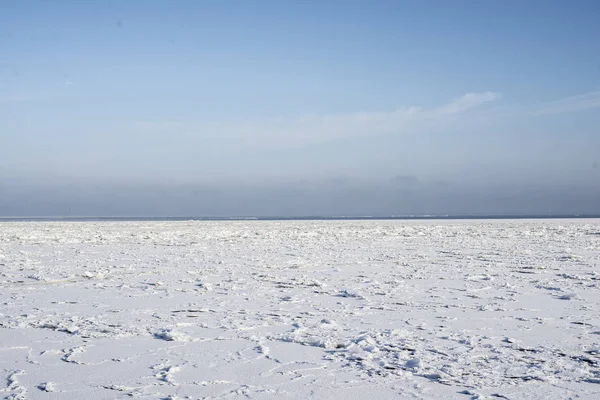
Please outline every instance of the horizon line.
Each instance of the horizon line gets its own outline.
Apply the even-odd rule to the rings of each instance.
[[[129,221],[252,221],[289,221],[298,220],[302,221],[319,220],[393,220],[469,220],[522,219],[600,219],[600,213],[545,213],[540,214],[420,214],[398,215],[303,215],[277,216],[0,216],[0,222],[32,222],[39,221],[58,222],[62,221],[69,222],[76,222]]]

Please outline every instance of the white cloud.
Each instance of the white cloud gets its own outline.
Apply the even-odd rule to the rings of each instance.
[[[227,139],[233,144],[268,146],[296,145],[354,137],[425,132],[430,131],[445,131],[466,129],[474,124],[491,123],[517,117],[533,117],[581,111],[600,107],[600,91],[593,92],[535,105],[513,105],[489,108],[481,107],[502,98],[500,93],[488,91],[467,93],[439,106],[428,107],[410,106],[388,111],[379,111],[284,117],[236,122],[201,123],[190,125],[168,122],[139,122],[135,124],[138,132],[149,133],[178,134],[190,140]]]
[[[581,111],[598,108],[600,108],[600,90],[569,97],[562,99],[541,104],[534,106],[530,114],[538,116],[558,114]]]
[[[443,124],[450,117],[464,114],[484,104],[498,99],[500,95],[491,91],[482,93],[469,93],[454,99],[450,102],[441,106],[430,108],[426,108],[414,106],[400,108],[387,112],[363,112],[321,115],[309,115],[298,117],[284,117],[238,123],[220,123],[208,124],[196,130],[201,137],[216,137],[237,139],[245,143],[298,144],[309,142],[330,140],[351,137],[390,134],[398,134]]]
[[[495,92],[491,92],[476,93],[468,93],[456,98],[451,102],[436,109],[437,114],[455,114],[464,112],[481,105],[485,103],[491,102],[500,98],[500,94]]]

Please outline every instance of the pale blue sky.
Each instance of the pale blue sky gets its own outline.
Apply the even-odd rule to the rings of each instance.
[[[129,214],[191,215],[308,214],[494,213],[557,212],[600,212],[600,2],[583,0],[427,1],[119,1],[3,0],[0,7],[0,215]]]

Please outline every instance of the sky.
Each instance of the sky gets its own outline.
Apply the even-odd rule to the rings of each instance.
[[[483,214],[600,213],[600,1],[353,0],[294,1],[268,0],[144,1],[2,0],[0,4],[0,216],[171,216]]]

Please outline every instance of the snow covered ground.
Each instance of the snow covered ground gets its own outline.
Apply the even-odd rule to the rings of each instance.
[[[488,398],[521,399],[600,399],[600,220],[389,221],[104,222],[0,222],[0,397],[11,399],[217,398],[470,399]]]

